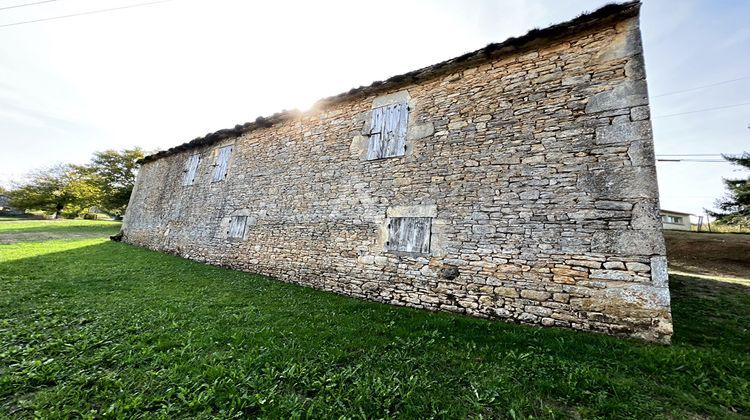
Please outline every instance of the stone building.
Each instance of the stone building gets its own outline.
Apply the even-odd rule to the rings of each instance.
[[[691,231],[691,224],[690,213],[679,212],[675,211],[661,209],[660,212],[661,216],[662,226],[664,230],[676,230]]]
[[[665,251],[661,230],[651,128],[638,16],[640,3],[610,5],[570,21],[515,38],[434,65],[319,101],[310,112],[287,111],[208,135],[143,159],[123,228],[124,241],[204,262],[272,276],[282,280],[380,302],[535,324],[564,327],[669,342],[672,331]]]

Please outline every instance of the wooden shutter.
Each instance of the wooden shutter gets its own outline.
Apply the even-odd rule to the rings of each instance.
[[[200,154],[194,154],[189,156],[186,162],[184,172],[183,185],[187,186],[189,185],[193,185],[198,172],[197,170],[199,165],[200,159]]]
[[[212,180],[215,181],[221,181],[226,178],[228,170],[228,165],[231,155],[233,148],[232,146],[226,146],[219,149],[214,168]]]
[[[431,222],[432,219],[428,217],[404,217],[400,218],[391,218],[389,225],[389,236],[386,248],[389,250],[424,254],[428,254],[430,250]]]
[[[404,155],[408,122],[408,104],[403,102],[373,109],[367,160],[379,159]]]
[[[384,115],[384,107],[372,109],[372,120],[369,140],[367,160],[379,159],[383,157],[383,135],[385,118]]]
[[[230,219],[229,229],[227,233],[229,238],[243,238],[244,236],[247,223],[248,216],[232,216]]]
[[[398,103],[387,107],[387,113],[385,127],[385,152],[383,157],[387,157],[400,156],[404,155],[405,149],[406,132],[408,113],[408,107],[406,103]]]

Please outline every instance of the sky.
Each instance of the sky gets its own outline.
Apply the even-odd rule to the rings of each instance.
[[[330,0],[254,2],[235,0],[175,0],[95,14],[10,26],[2,26],[19,22],[140,4],[149,0],[0,0],[0,186],[7,186],[31,170],[61,162],[86,163],[95,151],[139,146],[151,152],[168,148],[205,134],[285,109],[306,109],[318,99],[425,66],[571,18],[607,3],[599,0],[535,0],[393,1],[363,2]],[[750,149],[750,1],[679,1],[644,0],[641,21],[657,158],[675,159],[670,154],[737,154]],[[748,176],[725,162],[656,162],[662,208],[700,214],[725,192],[722,179]],[[717,160],[718,155],[691,158]]]

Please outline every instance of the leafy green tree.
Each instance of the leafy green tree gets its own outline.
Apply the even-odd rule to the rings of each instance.
[[[29,174],[24,182],[15,184],[10,192],[11,206],[26,210],[41,210],[59,217],[64,214],[69,215],[75,215],[81,212],[85,207],[99,204],[102,199],[102,193],[98,186],[91,182],[92,172],[88,167],[68,164],[60,164],[50,168],[34,171]]]
[[[723,199],[717,200],[716,205],[720,210],[719,212],[710,212],[712,216],[716,217],[718,223],[750,227],[750,177],[743,179],[723,179],[728,190],[728,194]],[[734,164],[744,168],[750,170],[750,153],[747,152],[740,156],[733,156],[723,155],[724,159]]]
[[[102,193],[100,206],[108,213],[119,216],[124,213],[134,186],[138,166],[136,162],[144,157],[144,151],[139,148],[120,150],[108,150],[95,153],[88,167],[92,171],[91,181]]]
[[[24,182],[14,184],[9,194],[11,198],[11,206],[27,210],[41,210],[51,214],[69,216],[77,216],[90,206],[96,206],[111,214],[118,216],[123,214],[128,203],[133,187],[137,170],[137,160],[144,157],[143,149],[135,148],[120,151],[110,150],[95,153],[89,164],[83,165],[62,164],[49,168],[34,171],[29,174]]]

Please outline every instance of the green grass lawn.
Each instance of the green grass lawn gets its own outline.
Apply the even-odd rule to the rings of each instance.
[[[511,418],[626,417],[645,418],[750,417],[750,287],[682,276],[671,278],[675,328],[674,345],[665,346],[559,329],[546,329],[396,307],[353,299],[275,281],[265,277],[208,266],[100,238],[73,238],[44,241],[24,241],[0,245],[0,417],[142,416],[161,417],[257,416],[262,417],[507,417]],[[62,229],[53,222],[28,222],[28,227],[11,229]],[[102,235],[114,234],[119,227],[111,224]]]

